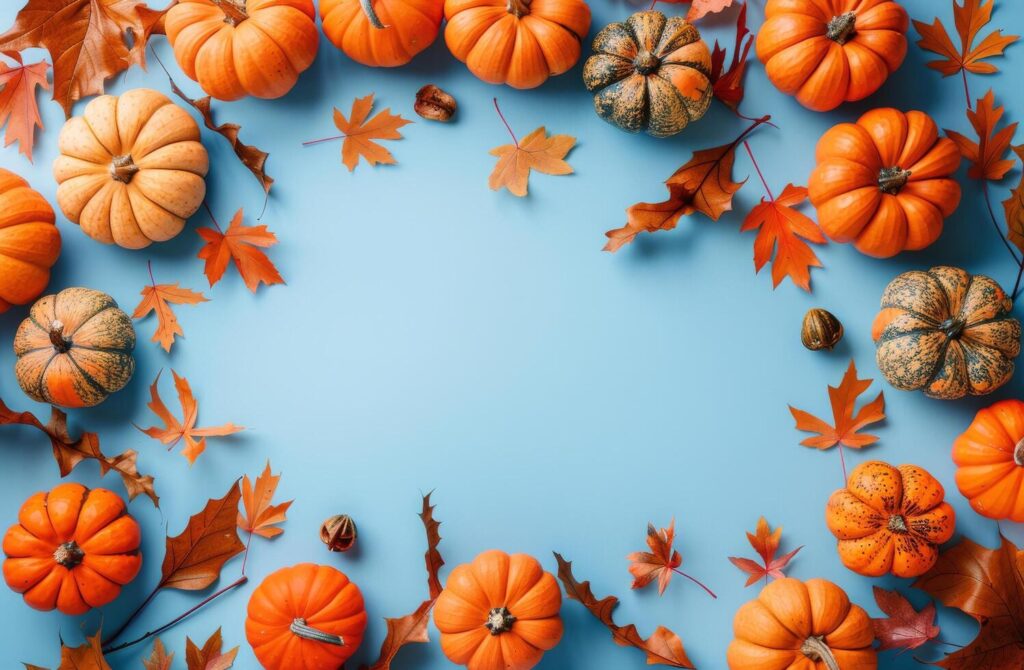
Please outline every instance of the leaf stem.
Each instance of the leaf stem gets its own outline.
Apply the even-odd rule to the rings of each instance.
[[[302,142],[302,146],[307,146],[329,141],[338,140],[347,137],[347,136],[343,134]]]
[[[712,597],[712,598],[717,599],[717,595],[712,591],[704,584],[695,578],[688,574],[682,571],[677,568],[672,568],[672,571],[681,576],[689,580],[700,587]]]
[[[515,134],[507,121],[500,108],[496,97],[494,97],[493,102],[494,106],[499,117],[505,126],[513,140],[516,147],[519,148],[519,142]]]
[[[223,232],[219,224],[205,198],[202,203],[209,217],[217,229],[217,231],[223,234]]]
[[[966,98],[967,107],[968,111],[972,109],[970,92],[969,91],[968,82],[966,73],[966,69],[961,68],[961,72],[964,90]]]
[[[765,115],[759,118],[754,119],[753,123],[740,133],[740,135],[728,145],[720,157],[715,162],[716,166],[723,158],[733,152],[738,145],[751,133],[759,126],[766,123],[770,125],[771,115]],[[707,169],[707,171],[701,180],[697,185],[695,191],[702,189],[704,184],[711,175],[714,169]]]
[[[1005,246],[1013,258],[1016,264],[1021,265],[1022,259],[1016,253],[1002,231],[994,212],[991,202],[988,189],[987,181],[982,178],[981,185],[984,199],[986,204],[990,219],[997,233]]]
[[[744,140],[743,145],[747,152],[769,198],[773,202],[775,201],[775,197],[772,192],[755,158],[748,141]]]
[[[844,448],[842,442],[840,442],[837,444],[840,457],[842,470],[843,474],[843,480],[844,486],[848,479],[847,470],[845,461]]]
[[[1013,290],[1011,294],[1011,300],[1015,300],[1019,293],[1022,279],[1022,275],[1024,275],[1024,261],[1022,261],[1019,266]]]
[[[162,584],[158,584],[138,607],[134,610],[120,627],[102,643],[105,648],[118,639],[128,627],[141,613],[150,603],[160,591]]]
[[[150,258],[147,262],[148,270],[152,285],[155,289],[156,285],[155,280],[152,268],[152,262]]]

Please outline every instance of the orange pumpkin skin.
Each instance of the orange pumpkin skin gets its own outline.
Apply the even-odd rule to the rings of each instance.
[[[43,292],[49,281],[51,268],[56,262],[61,252],[61,235],[56,227],[53,209],[39,193],[29,187],[26,181],[10,171],[0,168],[0,313],[7,311],[11,306],[25,304],[35,299]]]
[[[79,615],[109,603],[119,595],[122,586],[132,581],[141,569],[142,557],[139,551],[141,533],[137,522],[128,514],[123,500],[113,492],[99,488],[91,490],[77,483],[65,483],[51,490],[34,494],[21,506],[17,523],[7,530],[2,544],[6,559],[3,564],[4,579],[11,589],[22,594],[26,603],[35,609],[48,610],[57,609],[67,615]]]
[[[903,112],[888,107],[867,112],[855,123],[840,123],[825,133],[817,144],[816,155],[817,164],[808,181],[809,196],[817,211],[819,224],[832,240],[852,244],[864,254],[876,257],[890,257],[902,251],[923,249],[933,243],[941,234],[944,220],[954,212],[960,202],[961,190],[953,176],[961,161],[960,151],[951,139],[938,137],[938,127],[928,115],[918,111]]]
[[[444,11],[446,19],[445,40],[452,54],[466,65],[475,76],[484,81],[524,89],[540,86],[551,76],[564,73],[575,65],[581,55],[581,41],[589,31],[591,20],[590,7],[582,0],[457,0],[445,0]]]
[[[375,67],[397,67],[407,63],[436,40],[443,15],[444,0],[320,0],[319,8],[325,34],[332,43],[349,57],[364,65]]]
[[[828,111],[847,101],[861,100],[875,92],[902,63],[907,51],[908,14],[894,0],[768,0],[765,9],[766,19],[756,37],[756,51],[771,82],[782,92],[794,96],[803,106],[816,111]]]
[[[545,651],[552,649],[561,639],[563,628],[559,613],[561,602],[561,591],[553,575],[544,571],[535,559],[525,554],[509,554],[492,549],[481,554],[470,563],[457,566],[451,573],[434,609],[434,622],[440,632],[442,650],[450,661],[473,670],[528,670],[538,664]]]
[[[262,98],[278,98],[288,93],[315,58],[319,40],[312,0],[179,0],[165,16],[165,30],[179,66],[209,95],[222,100],[236,100],[246,96]]]
[[[734,639],[727,649],[727,660],[730,670],[877,670],[877,655],[873,647],[874,633],[870,617],[862,608],[851,603],[843,590],[831,582],[821,579],[812,579],[804,582],[791,578],[781,578],[766,585],[757,598],[742,605],[734,617]]]
[[[944,499],[944,490],[941,484],[925,470],[915,465],[894,466],[880,461],[869,461],[858,466],[850,473],[846,488],[834,491],[826,506],[826,523],[838,540],[838,553],[845,566],[860,575],[876,577],[889,573],[902,578],[916,577],[928,571],[938,559],[938,546],[948,541],[955,531],[955,511]]]
[[[1021,475],[1024,469],[1024,402],[1014,399],[1006,399],[979,410],[971,424],[953,443],[952,458],[957,467],[955,478],[958,489],[968,500],[974,510],[983,516],[997,520],[1006,519],[1019,523],[1024,521],[1024,480]]]
[[[304,563],[278,570],[267,577],[254,591],[249,601],[245,625],[246,637],[262,667],[268,670],[337,670],[356,652],[362,641],[367,622],[363,598],[359,589],[343,572],[329,566]]]

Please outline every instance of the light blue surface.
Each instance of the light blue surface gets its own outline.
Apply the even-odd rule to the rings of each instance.
[[[717,102],[699,125],[667,141],[626,134],[596,118],[578,68],[534,91],[516,91],[479,82],[449,55],[441,39],[405,69],[383,70],[357,66],[324,40],[316,63],[284,100],[216,103],[217,118],[241,123],[243,139],[270,152],[269,171],[277,180],[263,220],[282,240],[270,253],[289,284],[249,293],[234,272],[210,291],[196,255],[202,241],[190,228],[208,223],[201,213],[177,240],[140,252],[103,247],[61,217],[64,251],[50,288],[83,285],[109,292],[127,309],[136,305],[152,259],[157,280],[204,291],[212,302],[176,309],[187,336],[167,355],[149,340],[156,323],[139,322],[138,371],[130,386],[98,409],[73,412],[73,425],[99,431],[105,450],[138,449],[141,470],[157,475],[160,511],[142,497],[130,506],[144,528],[144,571],[115,604],[81,619],[30,610],[15,593],[0,587],[0,665],[11,669],[18,660],[56,666],[58,635],[75,644],[103,619],[108,630],[118,625],[158,578],[165,527],[175,535],[207,497],[220,496],[241,473],[257,474],[268,457],[283,476],[278,496],[295,500],[282,538],[255,541],[248,570],[253,582],[162,636],[183,666],[185,634],[202,641],[221,625],[227,646],[242,645],[236,668],[257,667],[243,633],[244,606],[255,583],[277,567],[301,561],[325,562],[346,571],[363,589],[372,626],[355,662],[371,661],[384,634],[383,617],[406,614],[424,598],[423,533],[417,517],[420,492],[434,489],[448,568],[492,547],[533,554],[554,571],[553,549],[562,552],[599,595],[614,593],[623,600],[616,615],[648,634],[660,623],[679,633],[698,668],[723,669],[733,612],[756,593],[725,557],[752,554],[744,536],[762,514],[785,529],[786,548],[804,545],[789,574],[832,579],[875,616],[871,584],[907,586],[898,579],[861,579],[841,566],[822,516],[825,499],[841,482],[839,455],[800,448],[787,403],[829,417],[825,385],[837,383],[852,355],[864,376],[878,378],[869,330],[883,286],[900,271],[952,263],[1012,285],[1015,270],[987,220],[979,189],[961,173],[965,197],[937,245],[882,262],[835,244],[816,250],[827,268],[813,273],[813,296],[752,271],[752,235],[737,232],[743,216],[763,195],[755,175],[736,196],[735,211],[714,223],[698,216],[613,254],[601,253],[605,230],[622,225],[626,205],[664,197],[661,182],[695,150],[728,142],[746,125]],[[928,111],[943,126],[967,132],[961,81],[924,68],[928,55],[912,44],[904,65],[871,100],[821,115],[807,111],[772,88],[752,54],[744,112],[771,113],[781,129],[761,128],[750,141],[773,189],[807,181],[816,140],[828,126],[882,104]],[[950,443],[988,399],[946,403],[891,389],[881,381],[888,415],[878,446],[846,456],[851,464],[870,458],[921,464],[941,479],[958,514],[958,532],[992,546],[997,525],[974,514],[954,487]],[[169,366],[192,380],[203,426],[232,420],[248,427],[240,437],[212,441],[195,467],[133,429],[154,419],[145,406],[148,383]],[[491,148],[509,139],[490,102],[495,94],[520,137],[538,125],[578,136],[571,177],[533,176],[525,199],[487,189]],[[302,148],[301,141],[336,134],[330,111],[372,91],[383,106],[418,122],[403,129],[406,140],[387,143],[400,165],[347,171],[339,162],[339,143]],[[60,481],[45,440],[30,429],[4,428],[0,430],[0,522],[11,523],[23,498]],[[643,548],[645,523],[665,525],[675,516],[685,568],[719,593],[716,602],[680,578],[664,594],[630,591],[625,554]],[[617,647],[579,603],[564,603],[565,639],[538,667],[547,670],[614,670],[645,667],[641,653]],[[212,161],[208,201],[223,224],[241,206],[252,224],[264,196],[221,137],[203,131]],[[54,203],[55,184],[50,173],[63,114],[47,100],[33,166],[12,148],[0,152],[0,166],[16,170]],[[810,306],[827,306],[845,323],[847,337],[833,353],[808,353],[799,343],[800,318]],[[459,99],[458,121],[448,126],[422,121],[411,111],[415,91],[436,82]],[[360,526],[359,552],[342,556],[326,552],[316,536],[321,519],[338,512],[352,513]],[[0,395],[15,408],[34,409],[14,383],[11,340],[24,308],[0,316]],[[165,592],[132,629],[141,634],[201,600],[198,594]],[[976,98],[992,85],[1014,121],[1024,105],[1024,89],[1004,74],[970,79]],[[435,641],[401,651],[395,669],[450,669]],[[944,639],[963,644],[973,638],[974,623],[954,611],[940,611]],[[1018,34],[1024,27],[1024,5],[998,0],[994,25]],[[148,73],[134,68],[109,91],[147,85],[167,92],[167,81],[156,66]],[[930,22],[936,11],[951,29],[950,2],[905,0],[912,17]],[[629,15],[630,4],[604,0],[592,3],[595,28]],[[87,463],[70,478],[122,492],[121,482]],[[177,68],[163,38],[156,39],[157,50],[187,93],[200,92]],[[701,26],[731,46],[733,14]],[[147,646],[112,656],[114,668],[137,668]],[[1015,44],[998,66],[1019,74],[1024,48]],[[915,668],[913,658],[886,653],[882,668]],[[12,23],[17,3],[0,6],[0,26]],[[1002,201],[1019,175],[1017,169],[992,195]],[[739,154],[735,174],[754,175],[747,156]],[[1020,374],[997,397],[1021,395]],[[223,585],[238,575],[238,560],[225,567]],[[762,23],[760,2],[751,3],[751,24]],[[1020,542],[1024,533],[1006,523],[1003,529]],[[177,412],[169,383],[163,394]]]

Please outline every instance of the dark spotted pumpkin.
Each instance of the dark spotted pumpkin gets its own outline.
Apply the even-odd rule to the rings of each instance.
[[[585,86],[594,93],[595,109],[600,117],[630,132],[645,131],[656,138],[674,135],[705,114],[712,100],[713,88],[709,78],[711,63],[709,50],[696,28],[681,17],[666,18],[660,11],[647,10],[635,13],[622,23],[612,23],[600,31],[593,43],[594,54],[586,62],[583,74]]]
[[[45,296],[35,303],[15,335],[14,348],[17,359],[15,371],[18,382],[27,395],[37,401],[73,408],[94,406],[125,386],[133,375],[135,364],[132,355],[136,340],[132,322],[111,297],[101,292],[85,288],[68,288],[55,295]]]
[[[968,395],[985,395],[1008,382],[1014,372],[1014,360],[1020,352],[1021,327],[1019,321],[1009,316],[1013,303],[994,280],[982,275],[972,275],[959,268],[939,266],[927,271],[910,271],[897,276],[885,289],[872,332],[877,345],[876,355],[879,368],[892,385],[901,390],[923,390],[926,395],[943,399],[956,399]]]

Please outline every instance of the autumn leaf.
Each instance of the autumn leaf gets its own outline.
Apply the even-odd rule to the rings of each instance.
[[[205,242],[197,257],[206,261],[204,271],[211,287],[220,281],[229,263],[233,262],[248,289],[255,293],[261,283],[268,285],[283,284],[284,281],[277,269],[262,249],[277,244],[278,240],[275,234],[269,231],[265,225],[251,226],[243,226],[243,210],[239,209],[232,218],[226,233],[222,232],[215,220],[215,228],[205,227],[197,228],[197,232]]]
[[[519,141],[501,111],[496,98],[493,105],[513,140],[513,144],[500,145],[488,153],[499,158],[489,178],[489,185],[492,190],[499,190],[503,187],[515,196],[522,197],[528,195],[528,180],[532,169],[550,175],[565,175],[573,173],[573,169],[564,159],[576,142],[574,137],[567,135],[558,135],[548,136],[545,126],[538,127]]]
[[[151,313],[156,313],[158,325],[151,340],[159,343],[166,352],[170,352],[176,336],[184,336],[183,331],[172,309],[171,304],[196,304],[209,301],[201,293],[180,287],[178,283],[168,284],[156,284],[150,262],[149,269],[151,284],[141,290],[142,299],[133,312],[132,318],[138,320],[146,317]]]
[[[554,555],[558,564],[558,576],[569,598],[580,603],[609,630],[615,643],[621,646],[632,647],[644,652],[649,665],[663,665],[671,667],[691,669],[695,667],[688,658],[680,638],[669,629],[659,626],[647,640],[642,638],[633,624],[618,626],[613,619],[613,612],[619,601],[615,596],[608,596],[599,600],[594,596],[588,581],[578,582],[572,572],[572,564],[556,552]]]
[[[1011,195],[1008,199],[1002,202],[1008,229],[1008,239],[1020,249],[1024,251],[1024,173],[1022,173],[1021,182],[1012,190]],[[1024,162],[1024,145],[1012,147],[1018,157]]]
[[[906,598],[895,590],[889,591],[874,585],[873,592],[877,605],[888,617],[872,619],[876,639],[880,641],[879,651],[897,649],[903,651],[915,649],[936,638],[941,630],[935,625],[936,609],[934,603],[930,603],[918,612]]]
[[[946,133],[958,146],[963,156],[972,162],[967,174],[970,178],[996,181],[1001,180],[1014,165],[1014,161],[1005,157],[1017,127],[1017,122],[1012,123],[996,131],[996,127],[1004,112],[1003,106],[995,106],[993,93],[991,88],[983,98],[978,99],[975,109],[967,109],[967,116],[979,139],[977,143],[957,132],[946,129]]]
[[[256,479],[254,484],[246,474],[242,481],[242,503],[244,511],[238,514],[237,525],[244,531],[268,538],[276,537],[284,532],[277,526],[286,520],[286,513],[293,501],[288,501],[275,505],[271,504],[280,480],[280,475],[272,475],[268,459],[264,470]]]
[[[240,647],[236,647],[226,652],[222,652],[222,639],[221,630],[219,627],[200,649],[190,638],[186,637],[186,665],[188,670],[226,670],[232,667]]]
[[[763,579],[767,583],[770,578],[780,579],[784,577],[784,571],[790,562],[803,547],[799,547],[779,557],[776,556],[781,544],[782,527],[777,527],[773,532],[763,515],[759,520],[754,534],[746,533],[749,543],[761,558],[761,563],[746,558],[728,557],[729,561],[749,576],[744,586],[748,587]]]
[[[999,71],[996,66],[983,60],[996,56],[1002,55],[1005,48],[1020,38],[1015,35],[1002,35],[1002,30],[996,30],[988,34],[978,45],[973,46],[978,33],[991,19],[994,0],[967,0],[961,5],[954,0],[953,5],[955,25],[961,41],[960,49],[955,46],[941,20],[936,17],[931,25],[914,19],[913,24],[922,38],[916,43],[921,48],[939,55],[943,59],[927,62],[928,67],[937,70],[944,76],[950,76],[965,70],[977,74],[990,74]]]
[[[87,638],[85,643],[77,647],[69,647],[61,641],[61,662],[56,670],[112,670],[104,658],[101,648],[101,631],[97,631],[95,635]],[[48,670],[44,667],[27,663],[23,663],[25,670]]]
[[[158,638],[154,643],[153,649],[149,657],[142,660],[145,670],[171,670],[174,656],[174,653],[167,653],[162,641]]]
[[[733,5],[734,0],[659,0],[669,4],[681,4],[690,3],[691,6],[686,16],[687,21],[695,21],[711,13],[718,13],[728,8]]]
[[[787,184],[777,199],[772,196],[768,200],[764,199],[750,211],[740,228],[741,232],[758,230],[754,245],[754,259],[755,269],[758,273],[772,258],[772,278],[774,288],[787,276],[798,286],[806,291],[810,291],[810,267],[822,267],[821,262],[805,240],[818,244],[825,244],[826,240],[816,223],[794,207],[807,199],[807,188]]]
[[[663,594],[674,574],[678,574],[694,582],[714,598],[718,597],[702,583],[678,569],[682,562],[679,552],[673,549],[675,534],[673,518],[668,528],[657,529],[649,522],[647,530],[647,542],[650,552],[636,552],[629,554],[626,559],[630,561],[629,572],[634,578],[631,588],[636,589],[642,588],[657,580],[659,596]]]
[[[9,146],[15,142],[19,142],[19,152],[32,161],[35,128],[43,129],[36,97],[36,88],[40,87],[44,90],[49,90],[50,86],[47,80],[49,65],[46,61],[24,65],[20,54],[15,51],[4,54],[16,62],[14,67],[0,61],[0,126],[6,124],[4,147]]]
[[[710,80],[713,85],[713,95],[735,112],[744,98],[743,77],[745,72],[748,55],[754,40],[746,24],[747,6],[744,2],[740,7],[737,18],[736,37],[729,70],[724,69],[726,53],[725,49],[720,47],[716,38],[711,56],[711,73]]]
[[[404,138],[398,129],[413,122],[391,113],[388,107],[367,120],[374,103],[374,93],[364,97],[355,99],[348,118],[338,109],[334,107],[333,116],[335,125],[343,135],[304,142],[304,146],[337,139],[343,139],[341,152],[342,162],[351,172],[355,169],[361,156],[371,166],[379,164],[397,164],[391,152],[374,140],[396,140]]]
[[[188,524],[181,534],[173,537],[167,535],[165,555],[162,563],[161,578],[157,589],[170,588],[184,590],[202,590],[216,582],[225,563],[243,551],[245,547],[238,536],[236,524],[240,492],[237,480],[222,498],[208,500],[202,511],[190,517]]]
[[[873,383],[871,379],[858,379],[855,364],[852,359],[839,387],[829,386],[828,391],[833,414],[834,426],[804,411],[790,406],[789,408],[796,422],[796,429],[820,434],[817,436],[804,439],[802,445],[819,449],[828,449],[838,444],[857,449],[873,444],[878,440],[877,436],[859,432],[862,428],[885,419],[883,391],[872,401],[862,406],[855,414],[856,399]]]

